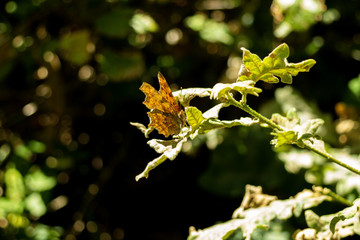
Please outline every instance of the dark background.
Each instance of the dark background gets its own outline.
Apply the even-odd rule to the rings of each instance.
[[[209,150],[203,142],[192,154],[181,154],[173,161],[167,161],[151,172],[149,178],[135,182],[135,176],[143,171],[147,163],[158,156],[146,143],[148,139],[128,122],[148,123],[147,110],[142,103],[144,96],[138,89],[144,80],[158,89],[156,74],[160,70],[174,88],[211,87],[220,81],[231,82],[237,79],[228,77],[229,57],[242,57],[241,46],[263,58],[283,41],[290,46],[289,62],[297,62],[310,58],[316,59],[317,63],[310,72],[294,77],[293,87],[306,99],[316,104],[322,112],[330,114],[334,120],[340,116],[335,110],[336,103],[343,102],[358,109],[359,100],[349,92],[348,82],[359,75],[360,47],[360,1],[326,1],[327,10],[314,16],[302,15],[299,28],[289,12],[287,20],[294,29],[286,36],[274,36],[274,30],[277,25],[270,10],[272,1],[185,1],[134,1],[66,0],[2,1],[0,5],[0,103],[1,143],[11,145],[12,152],[1,164],[2,174],[13,162],[24,177],[35,166],[58,180],[56,186],[42,195],[46,204],[59,195],[67,196],[68,204],[57,211],[48,210],[42,217],[35,218],[23,213],[34,224],[43,224],[49,227],[60,226],[63,239],[186,239],[190,226],[205,228],[219,221],[226,221],[240,204],[246,184],[261,185],[266,193],[286,198],[309,186],[301,176],[287,173],[271,148],[269,130],[256,127],[231,129],[222,132],[223,142],[214,150]],[[232,38],[232,42],[210,39],[187,25],[186,19],[200,13],[213,22],[224,24],[213,28],[227,33]],[[26,146],[29,141],[36,140],[45,144],[46,150],[26,160],[16,155],[14,149],[19,140]],[[264,89],[259,98],[249,96],[249,103],[255,110],[273,98],[274,89],[285,85],[258,84]],[[146,27],[142,32],[131,25],[136,13],[144,22],[150,16],[156,23],[158,28]],[[2,228],[2,235],[11,239],[26,235],[21,228]],[[221,119],[233,119],[245,115],[233,107],[220,112]],[[174,46],[166,40],[166,34],[173,29],[181,30],[182,38]],[[203,111],[215,104],[207,99],[195,99],[192,103]],[[30,116],[25,116],[22,111],[24,106],[30,102],[35,103],[38,109]],[[46,160],[50,155],[58,159],[57,167],[50,167]],[[80,70],[91,70],[90,78],[82,79],[78,75]],[[43,66],[49,71],[45,78],[39,77],[37,70]],[[331,10],[333,20],[326,22],[320,18]],[[51,94],[42,94],[39,86],[51,88]],[[50,52],[54,57],[50,62],[46,60],[45,54]],[[105,108],[104,112],[97,112],[95,107]],[[336,141],[332,141],[333,146],[342,146]],[[151,137],[162,137],[153,132]],[[251,18],[250,23],[245,21],[246,17]],[[89,192],[89,186],[97,190]],[[97,227],[93,232],[91,224]],[[304,227],[300,222],[296,227]]]

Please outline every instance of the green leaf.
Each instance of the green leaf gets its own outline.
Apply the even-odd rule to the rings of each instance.
[[[230,237],[239,227],[243,225],[245,221],[242,219],[233,219],[222,223],[220,223],[212,226],[208,228],[196,231],[197,230],[190,231],[190,235],[189,235],[188,239],[199,240],[204,240],[213,239],[215,240],[220,239],[224,240]]]
[[[115,52],[109,50],[105,50],[97,59],[98,63],[99,61],[101,71],[109,76],[111,81],[126,81],[133,80],[141,76],[145,69],[144,64],[144,60],[142,55],[140,51],[135,51],[115,53]]]
[[[259,122],[258,120],[255,120],[249,117],[241,117],[243,118],[232,120],[226,120],[212,119],[208,119],[202,123],[199,133],[205,133],[211,130],[223,128],[229,128],[237,126],[250,126]]]
[[[280,131],[270,133],[275,137],[271,140],[271,144],[273,144],[276,148],[280,147],[285,144],[295,144],[298,139],[296,132],[290,130],[288,131]]]
[[[39,217],[43,215],[47,212],[47,208],[40,194],[41,193],[34,192],[25,198],[25,207],[30,213],[31,214],[36,217]]]
[[[309,227],[313,228],[318,231],[322,229],[326,224],[326,222],[323,222],[318,215],[311,210],[306,210],[305,213],[305,218],[306,222]]]
[[[33,152],[36,153],[44,153],[46,149],[46,145],[43,143],[39,141],[33,140],[28,143],[28,144],[29,149]]]
[[[185,138],[183,139],[163,140],[158,139],[154,139],[150,140],[147,142],[150,147],[154,149],[157,153],[161,153],[165,155],[168,159],[173,160],[177,157],[176,156],[180,153],[183,143],[188,139]]]
[[[174,97],[179,100],[182,106],[186,107],[190,105],[190,102],[193,98],[198,97],[206,97],[210,96],[211,92],[211,89],[209,88],[190,88],[186,89],[183,89],[173,92]]]
[[[17,144],[14,148],[14,151],[15,155],[16,155],[24,159],[29,161],[32,158],[33,154],[32,152],[28,147],[21,143]]]
[[[307,120],[303,125],[302,123],[300,130],[299,129],[300,134],[299,135],[299,139],[308,138],[314,136],[319,127],[323,125],[324,124],[324,120],[320,119],[310,119],[312,120]]]
[[[360,100],[360,74],[355,78],[351,79],[348,83],[348,87],[352,94],[359,100]]]
[[[163,154],[148,163],[146,167],[142,173],[138,174],[135,178],[136,181],[138,181],[142,178],[148,178],[149,174],[150,171],[154,169],[166,160],[167,160],[167,157]]]
[[[259,88],[255,87],[254,88],[255,82],[251,80],[247,81],[238,82],[230,84],[219,83],[214,86],[211,93],[210,98],[213,99],[219,99],[224,98],[226,94],[233,90],[237,91],[243,95],[251,94],[256,96],[260,96],[257,94],[262,92],[263,91]]]
[[[186,107],[185,109],[188,123],[192,127],[192,131],[197,130],[195,134],[192,136],[192,140],[197,134],[203,134],[215,129],[225,128],[229,128],[237,126],[249,126],[259,122],[258,121],[248,117],[243,117],[239,119],[231,120],[221,120],[217,119],[220,109],[229,105],[221,103],[208,110],[206,113],[202,114],[200,110],[195,107]]]
[[[22,213],[24,210],[24,206],[23,201],[16,201],[9,199],[5,197],[0,197],[0,217],[4,217],[9,213]]]
[[[139,34],[144,34],[148,32],[155,32],[157,31],[159,27],[155,20],[150,16],[146,14],[142,13],[138,13],[134,14],[129,23],[132,28]]]
[[[226,222],[218,224],[208,228],[196,231],[195,229],[191,230],[188,239],[204,240],[207,239],[228,239],[236,230],[241,229],[243,234],[243,238],[251,239],[251,234],[257,229],[267,229],[273,219],[288,219],[294,215],[297,208],[301,208],[303,210],[316,206],[326,200],[330,200],[330,197],[305,189],[292,198],[284,200],[276,200],[272,201],[267,205],[256,208],[250,208],[240,211],[236,210],[232,216],[236,218]],[[256,205],[257,196],[253,196],[247,205],[252,206]],[[243,201],[247,201],[248,197],[244,197]],[[241,209],[244,203],[242,203],[239,209]]]
[[[117,8],[109,12],[105,13],[107,14],[102,15],[95,20],[95,26],[98,31],[102,34],[109,37],[116,38],[125,38],[129,34],[131,29],[129,23],[129,22],[133,16],[134,12],[132,9],[124,8]]]
[[[135,177],[136,181],[138,181],[142,178],[148,178],[149,172],[154,169],[162,163],[167,159],[174,160],[180,152],[184,143],[189,139],[186,137],[179,139],[167,140],[153,139],[147,142],[157,153],[161,153],[161,155],[157,158],[148,163],[144,171]]]
[[[314,24],[318,21],[322,19],[321,15],[325,12],[326,8],[325,2],[321,0],[315,0],[311,1],[311,4],[305,4],[305,2],[300,0],[295,0],[290,2],[284,1],[276,0],[272,2],[271,12],[274,18],[275,26],[274,31],[274,35],[278,38],[284,38],[293,31],[304,31],[310,28]]]
[[[275,131],[271,134],[275,136],[271,142],[275,147],[279,147],[285,144],[296,144],[300,147],[303,147],[303,143],[302,140],[308,140],[313,143],[317,137],[315,134],[318,129],[324,122],[322,119],[311,119],[304,122],[306,123],[301,124],[295,108],[291,108],[288,112],[286,117],[281,116],[281,115],[276,113],[272,115],[271,120],[275,123],[282,127],[285,130],[279,131]]]
[[[312,66],[316,63],[315,60],[311,59],[306,60],[299,63],[288,63],[287,58],[289,55],[289,47],[284,43],[275,48],[267,57],[265,57],[262,61],[256,54],[252,54],[248,49],[242,48],[243,52],[243,64],[240,70],[238,81],[246,81],[251,80],[255,82],[261,80],[268,83],[276,83],[279,81],[277,77],[280,77],[282,83],[292,84],[292,76],[296,76],[300,72],[308,72]]]
[[[208,110],[204,113],[203,112],[203,117],[208,119],[212,118],[217,119],[219,114],[219,112],[222,108],[227,107],[230,105],[226,103],[221,103],[217,105]]]
[[[64,35],[60,38],[59,47],[61,51],[62,55],[62,57],[71,63],[79,66],[84,64],[88,62],[90,60],[92,53],[93,52],[89,51],[87,47],[91,44],[90,34],[90,30],[78,30]]]
[[[19,171],[14,168],[10,168],[6,170],[4,178],[5,179],[6,189],[6,197],[7,197],[12,200],[19,201],[23,199],[25,195],[25,187],[23,177]]]
[[[205,120],[205,119],[202,114],[202,112],[195,107],[186,107],[185,109],[187,120],[187,121],[192,128],[195,129],[199,127]]]
[[[63,232],[62,228],[57,226],[55,227],[53,227],[46,225],[38,223],[27,227],[26,235],[29,239],[40,240],[56,240],[61,239]]]
[[[200,37],[209,42],[218,42],[229,45],[233,43],[234,39],[230,32],[229,28],[227,24],[222,22],[219,22],[213,19],[208,19],[206,15],[202,14],[195,14],[195,15],[187,17],[185,20],[185,25],[195,31],[199,32]]]
[[[33,172],[26,175],[24,179],[26,185],[30,190],[40,192],[49,190],[56,186],[56,178],[46,176],[41,170],[37,170]]]
[[[336,216],[331,220],[330,225],[330,229],[332,233],[335,233],[335,229],[336,225],[339,221],[345,221],[343,220],[354,218],[357,214],[357,217],[359,217],[360,199],[358,199],[354,201],[353,206],[346,208],[336,214]]]

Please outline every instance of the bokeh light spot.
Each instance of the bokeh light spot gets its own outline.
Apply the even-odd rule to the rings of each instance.
[[[109,233],[105,232],[104,232],[100,234],[100,240],[111,240],[111,235]]]
[[[114,239],[119,240],[120,240],[124,239],[125,233],[123,229],[121,228],[116,228],[113,233]]]
[[[24,43],[24,37],[21,35],[17,35],[19,36],[14,37],[12,43],[12,45],[16,48],[20,48]]]
[[[30,116],[34,114],[38,109],[37,105],[34,103],[32,102],[27,104],[23,107],[22,111],[25,116]]]
[[[50,51],[46,51],[43,56],[44,60],[49,63],[53,61],[55,57],[54,53]]]
[[[101,157],[95,157],[92,161],[92,165],[94,169],[99,170],[101,170],[103,166],[103,161]]]
[[[10,1],[6,3],[5,6],[5,11],[10,14],[14,13],[17,9],[17,3],[14,1]]]
[[[94,68],[89,65],[85,65],[81,67],[78,73],[79,79],[82,81],[87,81],[92,77],[94,73]]]
[[[86,229],[91,233],[93,233],[97,232],[98,228],[98,227],[96,223],[97,222],[92,221],[88,221],[86,224]]]
[[[56,168],[58,164],[58,160],[54,157],[52,156],[48,156],[50,157],[47,157],[46,161],[46,165],[50,168]]]
[[[166,42],[170,45],[175,45],[182,39],[183,35],[182,31],[180,29],[176,28],[170,30],[166,33],[165,38]]]
[[[52,90],[49,85],[45,84],[41,84],[43,85],[39,85],[36,89],[36,95],[41,97],[50,98],[52,95]]]
[[[93,110],[95,114],[95,115],[99,116],[103,116],[105,114],[106,110],[106,108],[104,104],[100,103],[99,103],[95,105],[93,109]]]
[[[96,195],[98,193],[99,189],[99,187],[95,184],[90,184],[88,188],[89,193],[92,195]]]
[[[69,179],[69,175],[65,172],[62,172],[58,174],[57,179],[59,183],[64,184],[68,183]]]
[[[1,217],[0,220],[0,228],[6,228],[8,226],[8,222],[6,218]]]
[[[42,80],[46,78],[47,78],[48,74],[48,69],[44,66],[40,67],[36,72],[37,78]]]
[[[68,197],[65,196],[65,195],[61,195],[51,201],[49,204],[49,207],[54,211],[56,211],[64,207],[68,204]]]
[[[82,220],[79,220],[75,221],[75,222],[73,226],[74,231],[78,232],[82,232],[85,228],[85,225],[83,221]]]
[[[79,143],[84,145],[88,143],[90,139],[90,136],[86,133],[81,133],[78,137],[78,139]]]

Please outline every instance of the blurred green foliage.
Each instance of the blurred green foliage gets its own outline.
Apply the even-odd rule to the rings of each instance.
[[[300,159],[312,159],[306,165],[291,169],[296,175],[287,173],[282,165],[283,155],[272,151],[265,130],[241,127],[217,132],[187,146],[189,154],[159,169],[153,178],[135,185],[133,178],[153,157],[142,145],[143,137],[128,122],[133,121],[146,122],[146,110],[140,105],[144,97],[138,89],[142,81],[156,82],[156,74],[160,70],[174,87],[211,87],[218,82],[235,82],[241,63],[241,46],[258,54],[261,58],[282,42],[290,45],[292,62],[309,58],[316,59],[317,64],[310,73],[299,77],[293,86],[300,95],[281,93],[282,89],[277,90],[273,101],[274,88],[265,83],[260,86],[264,89],[261,99],[249,98],[250,103],[268,116],[275,112],[288,112],[288,105],[295,106],[304,117],[308,114],[326,115],[322,136],[334,147],[347,147],[352,159],[360,153],[358,78],[360,35],[359,2],[310,0],[276,1],[218,0],[177,1],[75,0],[7,0],[0,2],[0,239],[185,239],[189,225],[208,226],[219,220],[227,218],[243,193],[243,186],[247,183],[260,184],[267,190],[288,197],[303,189],[309,182],[327,184],[354,199],[358,194],[358,187],[346,188],[347,182],[334,182],[335,177],[323,179],[324,170],[329,167],[309,156]],[[230,109],[220,113],[222,120],[239,118],[237,111]],[[193,101],[199,109],[209,109],[210,102]],[[289,96],[283,100],[276,95]],[[280,233],[286,230],[273,227]],[[152,221],[155,215],[161,220]],[[154,210],[143,207],[151,205]],[[207,209],[212,206],[211,215]]]

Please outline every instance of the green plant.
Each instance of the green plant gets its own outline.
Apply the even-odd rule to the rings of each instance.
[[[301,72],[308,72],[316,62],[310,59],[297,63],[288,63],[289,47],[285,44],[281,44],[263,59],[243,48],[243,60],[237,81],[233,83],[218,83],[212,89],[204,88],[192,88],[174,92],[174,95],[185,109],[188,126],[184,126],[181,132],[170,140],[151,139],[148,143],[160,156],[148,163],[144,171],[136,176],[136,180],[148,177],[150,171],[157,167],[167,159],[174,160],[180,152],[186,142],[217,129],[238,126],[248,126],[256,124],[271,129],[273,138],[270,143],[277,149],[290,145],[294,145],[301,149],[307,149],[331,162],[343,167],[352,172],[350,175],[342,175],[346,178],[360,175],[360,168],[356,161],[335,157],[326,150],[326,145],[316,133],[319,128],[324,124],[324,120],[317,118],[303,121],[299,117],[295,108],[290,108],[285,117],[275,112],[270,119],[250,107],[247,103],[247,95],[259,96],[263,89],[254,86],[260,80],[270,84],[281,82],[287,84],[292,84],[292,77]],[[335,239],[359,233],[359,200],[349,201],[327,188],[315,187],[311,190],[304,190],[293,198],[285,200],[275,200],[276,197],[262,194],[260,190],[250,186],[239,209],[234,212],[233,219],[227,222],[215,225],[204,230],[191,229],[189,239],[244,239],[257,238],[255,229],[268,229],[273,220],[284,220],[293,216],[298,217],[304,211],[308,229],[302,231],[298,231],[293,235],[297,239]],[[331,201],[343,204],[348,208],[333,214],[320,217],[308,209],[319,205],[324,201]],[[220,109],[231,106],[231,105],[247,113],[252,117],[242,117],[238,119],[227,121],[218,119]],[[220,101],[220,103],[203,113],[198,108],[191,106],[190,101],[195,97],[207,97],[211,99]],[[138,123],[131,123],[142,131],[147,138],[153,129]],[[238,101],[234,95],[239,93],[242,98]]]

